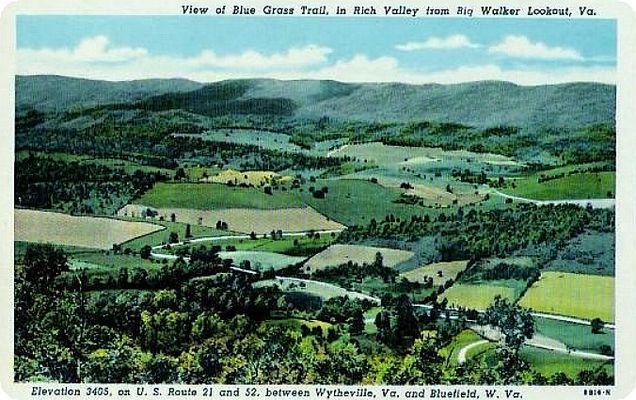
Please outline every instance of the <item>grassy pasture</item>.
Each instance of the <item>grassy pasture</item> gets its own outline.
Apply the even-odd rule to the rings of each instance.
[[[242,251],[269,252],[285,254],[293,256],[299,256],[312,255],[321,251],[335,240],[337,236],[329,234],[321,234],[319,238],[304,236],[283,236],[283,238],[274,240],[270,238],[244,239],[246,238],[221,240],[209,244],[212,245],[219,245],[222,249],[227,250],[228,246],[232,246],[238,251]],[[190,249],[198,247],[200,243],[196,243],[187,245]]]
[[[224,184],[206,183],[158,183],[153,188],[138,199],[135,203],[157,208],[183,208],[209,210],[215,209],[236,208],[273,209],[299,207],[303,205],[297,195],[289,192],[276,191],[271,195],[267,195],[261,190],[255,188],[231,187]]]
[[[200,226],[215,227],[218,221],[227,222],[229,231],[247,234],[254,232],[261,235],[268,234],[273,230],[281,230],[285,232],[302,232],[314,230],[342,230],[344,226],[328,219],[310,207],[270,209],[246,208],[230,208],[210,210],[205,210],[186,208],[156,208],[159,216],[168,221],[174,213],[176,222],[187,223],[193,226]],[[128,205],[118,211],[118,215],[139,215],[140,211],[148,207],[137,205]]]
[[[456,365],[458,360],[458,354],[460,350],[470,344],[484,339],[473,331],[468,329],[462,331],[452,339],[451,343],[441,349],[440,349],[439,353],[444,359],[449,360],[451,365]]]
[[[355,179],[340,179],[336,180],[318,180],[314,187],[320,188],[324,186],[329,189],[325,199],[316,199],[307,191],[300,193],[302,200],[322,214],[331,219],[346,225],[357,225],[369,223],[371,219],[382,220],[386,215],[391,214],[401,218],[409,218],[413,215],[422,215],[422,208],[397,203],[393,202],[398,199],[404,190],[386,187],[367,181]]]
[[[131,240],[121,244],[123,248],[129,248],[134,251],[138,251],[146,245],[153,246],[168,243],[169,236],[171,232],[176,232],[180,240],[185,239],[186,229],[186,224],[177,222],[173,223],[168,221],[158,221],[154,220],[153,222],[166,228]],[[202,237],[228,235],[232,232],[222,231],[206,226],[195,225],[191,224],[191,234],[193,238]]]
[[[148,270],[160,268],[161,264],[142,258],[138,256],[108,253],[102,252],[97,252],[95,253],[84,253],[73,255],[71,258],[71,266],[77,266],[78,268],[87,267],[90,269],[95,269],[90,267],[100,268],[117,271],[121,268],[134,269],[139,268],[143,268]]]
[[[219,252],[219,256],[224,259],[233,259],[234,264],[238,265],[245,261],[250,261],[250,268],[257,271],[265,271],[271,268],[271,269],[278,270],[301,262],[305,260],[305,257],[295,257],[282,254],[267,252],[245,251],[238,251],[224,252]]]
[[[556,373],[561,372],[572,378],[576,377],[580,371],[594,369],[602,366],[610,376],[614,373],[613,363],[609,361],[583,359],[565,354],[543,349],[527,346],[525,346],[521,349],[520,356],[530,364],[530,368],[537,371],[546,376],[550,376]]]
[[[507,280],[505,281],[488,281],[487,283],[477,284],[456,283],[448,289],[440,296],[440,300],[446,298],[450,306],[461,306],[481,310],[485,310],[492,302],[496,295],[506,298],[513,302],[517,298],[525,284],[525,282],[513,280]]]
[[[294,152],[300,152],[303,150],[298,146],[290,142],[290,136],[280,133],[259,130],[247,129],[240,129],[235,128],[231,129],[218,129],[205,132],[201,135],[190,135],[194,137],[200,137],[205,140],[251,145],[255,145],[265,149],[289,151]]]
[[[614,349],[615,347],[615,340],[614,331],[605,328],[600,334],[592,334],[590,326],[583,325],[537,317],[535,321],[536,332],[560,341],[569,346],[579,350],[591,352],[599,352],[600,346],[607,345]]]
[[[296,292],[312,294],[317,296],[324,300],[327,300],[333,297],[348,296],[351,298],[357,298],[356,294],[350,292],[345,289],[329,285],[322,284],[318,282],[300,282],[289,279],[282,278],[278,279],[274,279],[258,281],[253,284],[254,287],[277,286],[284,292]]]
[[[224,170],[213,176],[207,178],[205,182],[209,182],[225,184],[228,182],[233,182],[233,184],[238,185],[259,186],[290,182],[293,178],[289,176],[282,176],[274,172],[268,171],[244,171],[244,172],[228,169],[230,170]]]
[[[538,174],[515,180],[516,189],[510,188],[502,189],[502,192],[512,195],[531,199],[540,200],[581,199],[608,198],[608,192],[615,193],[615,172],[586,172],[566,176],[538,183]]]
[[[520,301],[520,305],[540,312],[571,316],[590,320],[598,316],[604,321],[614,321],[614,277],[549,271],[542,272],[541,277],[526,293]]]
[[[14,211],[15,223],[15,241],[37,242],[102,249],[111,249],[114,244],[120,243],[163,229],[161,226],[143,222],[131,222],[106,218],[80,217],[57,213],[17,209]]]
[[[424,277],[431,277],[433,280],[433,285],[438,286],[443,285],[448,279],[455,279],[458,273],[466,268],[468,261],[453,261],[451,262],[439,262],[421,266],[409,271],[403,272],[399,275],[405,277],[410,280],[408,281],[417,282],[415,281],[424,282]],[[441,276],[438,275],[438,271],[442,272]]]
[[[330,266],[335,266],[346,263],[350,261],[360,264],[364,263],[371,264],[375,259],[376,253],[380,252],[383,257],[383,264],[387,267],[394,267],[398,264],[411,258],[414,254],[408,251],[377,247],[354,245],[343,245],[337,244],[331,246],[325,250],[308,260],[304,267],[310,272],[312,272],[326,268]]]

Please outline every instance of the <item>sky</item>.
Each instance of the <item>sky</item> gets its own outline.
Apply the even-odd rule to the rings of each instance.
[[[616,24],[614,20],[542,19],[394,18],[225,17],[143,16],[88,16],[22,15],[17,17],[17,72],[22,75],[53,74],[96,79],[121,80],[152,78],[185,78],[203,82],[240,78],[311,79],[331,79],[349,82],[452,83],[482,80],[505,80],[524,85],[533,85],[580,81],[616,83]]]

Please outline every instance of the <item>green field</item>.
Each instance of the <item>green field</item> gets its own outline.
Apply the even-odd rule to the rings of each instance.
[[[608,374],[613,375],[613,363],[610,361],[584,359],[557,352],[526,346],[521,349],[521,357],[530,364],[530,368],[539,372],[544,375],[549,376],[562,372],[572,378],[576,377],[580,371],[595,369],[601,366],[605,369]]]
[[[592,334],[590,326],[537,317],[535,319],[535,326],[536,332],[560,341],[568,346],[579,350],[591,352],[599,352],[600,346],[605,345],[610,346],[613,350],[615,347],[615,340],[614,331],[604,328],[601,334]]]
[[[541,274],[541,278],[529,289],[521,300],[520,305],[540,312],[571,316],[590,320],[597,317],[605,321],[614,321],[614,277],[548,271]]]
[[[310,256],[322,250],[336,239],[337,235],[323,234],[316,238],[314,237],[310,238],[306,236],[285,236],[281,239],[262,238],[254,239],[234,239],[220,240],[209,244],[221,246],[222,250],[227,250],[228,246],[232,246],[238,251],[252,251],[280,253],[294,256],[301,255]],[[201,244],[192,244],[188,245],[189,250],[197,247]],[[168,253],[173,252],[175,248],[170,251],[163,251]]]
[[[488,283],[474,284],[456,283],[448,289],[440,296],[440,300],[446,297],[449,306],[460,306],[480,310],[485,310],[492,302],[497,295],[512,301],[516,299],[525,285],[525,282],[514,280],[504,280],[500,281],[488,281]]]
[[[261,190],[253,188],[231,187],[223,184],[203,183],[159,183],[141,197],[135,203],[157,208],[219,209],[224,208],[245,208],[268,209],[277,209],[295,207],[303,206],[297,195],[289,192],[275,191],[273,195],[267,195]]]
[[[108,253],[104,252],[99,252],[97,253],[84,253],[73,255],[71,258],[71,265],[75,264],[79,267],[85,267],[90,269],[97,268],[117,271],[121,268],[135,269],[136,268],[143,268],[148,270],[160,268],[161,264],[151,260],[143,259],[139,256]]]
[[[538,175],[533,175],[526,178],[515,180],[516,188],[509,188],[500,190],[507,194],[531,199],[540,200],[581,199],[608,198],[608,191],[613,195],[615,192],[615,172],[590,172],[588,173],[579,173],[558,178],[539,183],[537,182]]]
[[[163,243],[168,243],[168,239],[171,232],[177,232],[179,240],[184,240],[186,232],[186,224],[180,223],[174,223],[167,221],[153,221],[155,224],[164,226],[166,229],[159,231],[122,243],[122,249],[129,248],[134,251],[138,251],[146,245],[153,246],[159,245]],[[223,236],[233,234],[230,232],[218,230],[210,227],[195,225],[191,225],[191,232],[192,238],[214,236]],[[121,218],[127,220],[138,220],[140,219],[125,218]]]
[[[452,365],[457,364],[458,360],[458,354],[460,350],[470,344],[484,339],[472,330],[467,329],[462,331],[452,339],[451,343],[441,349],[440,349],[439,353],[444,359],[449,361]]]
[[[367,181],[354,179],[341,179],[339,180],[318,180],[315,185],[319,188],[324,186],[329,189],[325,199],[316,199],[307,191],[301,193],[302,200],[324,215],[331,219],[346,225],[368,224],[372,218],[380,222],[386,215],[391,214],[403,218],[409,218],[413,215],[423,215],[423,209],[394,202],[404,190],[388,188]]]
[[[289,292],[297,292],[313,294],[325,300],[327,300],[333,297],[348,296],[352,298],[358,297],[345,289],[329,285],[324,285],[317,282],[299,282],[283,278],[281,279],[274,279],[258,281],[253,284],[256,287],[272,286],[277,285],[282,291]]]
[[[234,265],[241,265],[243,262],[250,261],[250,269],[263,272],[269,269],[278,270],[301,262],[305,260],[305,257],[295,257],[282,254],[267,252],[243,251],[235,251],[231,252],[218,252],[219,256],[224,259],[232,259]]]
[[[439,286],[444,284],[448,279],[455,279],[459,272],[465,269],[468,261],[454,261],[450,262],[442,262],[425,265],[406,272],[402,272],[399,276],[406,277],[410,282],[423,281],[425,277],[429,277],[433,279],[433,285]],[[438,274],[441,270],[441,276]]]

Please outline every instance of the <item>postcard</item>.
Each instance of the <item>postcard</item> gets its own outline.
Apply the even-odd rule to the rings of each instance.
[[[16,399],[321,399],[621,399],[636,387],[634,352],[636,188],[634,117],[636,34],[633,9],[613,1],[372,1],[351,2],[228,0],[102,2],[65,0],[50,2],[30,0],[6,5],[0,21],[1,70],[2,184],[2,317],[0,383],[7,398]]]

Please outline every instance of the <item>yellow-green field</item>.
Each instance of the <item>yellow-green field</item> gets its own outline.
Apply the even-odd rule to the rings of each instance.
[[[456,283],[448,289],[441,295],[440,300],[446,297],[449,306],[461,306],[479,310],[485,310],[492,302],[497,295],[512,301],[517,297],[518,290],[514,288],[501,285],[471,284]]]
[[[433,280],[433,285],[439,286],[444,284],[448,279],[455,279],[458,273],[466,268],[467,261],[454,261],[450,262],[441,262],[424,265],[412,270],[399,274],[403,277],[405,277],[412,282],[418,281],[423,282],[425,277],[431,277]],[[442,272],[442,276],[437,275],[440,270]]]
[[[520,303],[523,307],[527,307],[539,312],[577,317],[590,320],[597,317],[607,322],[614,321],[614,277],[549,271],[541,273],[541,278],[527,291]]]
[[[288,176],[282,176],[274,172],[268,171],[245,171],[243,172],[229,169],[220,172],[216,175],[205,179],[205,181],[210,182],[226,184],[226,183],[231,182],[235,185],[240,185],[242,184],[250,186],[255,186],[270,185],[278,183],[286,183],[292,180],[292,177]]]
[[[304,265],[307,272],[314,272],[332,266],[337,266],[351,261],[360,264],[366,263],[369,264],[375,260],[376,253],[380,252],[383,257],[383,265],[387,267],[393,267],[402,262],[406,261],[412,257],[413,253],[408,251],[377,247],[354,245],[333,245],[313,257]]]
[[[297,208],[263,209],[249,208],[228,208],[208,210],[189,208],[159,208],[154,210],[158,212],[157,218],[163,217],[165,221],[170,221],[173,213],[176,222],[190,224],[194,226],[198,225],[212,227],[216,226],[217,221],[227,222],[229,231],[245,233],[267,234],[274,230],[281,230],[285,232],[300,232],[314,230],[342,230],[344,226],[328,219],[310,207],[299,207]],[[141,216],[142,211],[149,208],[143,205],[129,204],[118,211],[118,215],[122,217],[133,216],[137,217]]]
[[[162,226],[143,222],[133,222],[117,220],[106,218],[84,217],[72,216],[59,213],[18,209],[14,211],[15,223],[15,241],[47,243],[102,249],[111,249],[114,244],[118,244],[156,231],[166,229]]]

